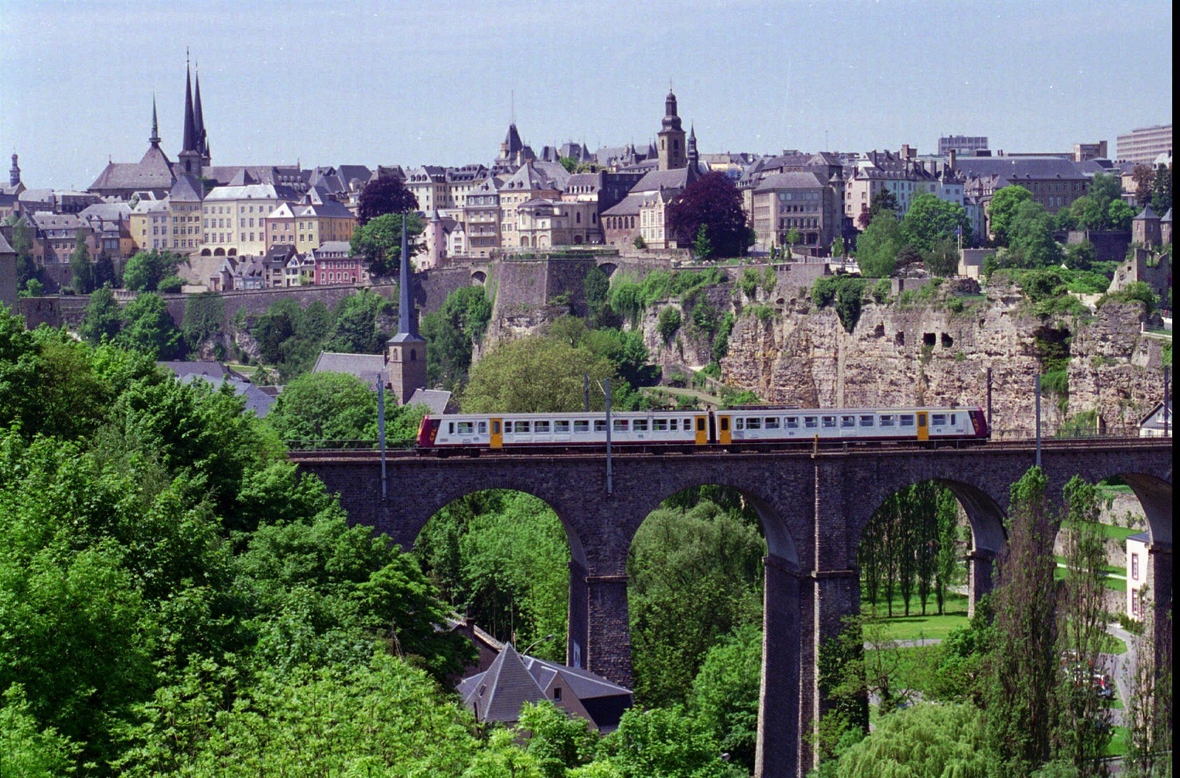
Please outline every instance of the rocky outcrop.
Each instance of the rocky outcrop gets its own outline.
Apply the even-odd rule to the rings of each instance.
[[[1041,341],[1050,336],[1070,335],[1069,399],[1046,394],[1041,407],[1045,434],[1052,434],[1069,415],[1096,409],[1107,431],[1130,431],[1162,396],[1159,342],[1139,335],[1142,308],[1135,304],[1107,304],[1091,319],[1045,320],[1010,300],[994,298],[953,310],[940,303],[908,308],[892,304],[866,304],[852,333],[846,331],[832,308],[813,310],[802,300],[789,301],[770,322],[748,315],[740,316],[730,338],[728,354],[721,363],[725,383],[754,391],[767,401],[809,407],[858,407],[922,404],[985,406],[987,401],[987,367],[993,370],[993,426],[997,435],[1029,435],[1035,431],[1034,377],[1043,372]]]

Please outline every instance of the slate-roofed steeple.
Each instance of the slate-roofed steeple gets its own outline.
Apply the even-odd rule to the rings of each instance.
[[[192,86],[191,69],[186,56],[186,83],[182,153],[190,151],[197,151],[196,128]]]
[[[158,147],[161,141],[158,130],[158,122],[156,102],[155,96],[153,94],[152,125],[152,131],[148,142],[154,147]]]
[[[203,119],[203,110],[202,106],[198,66],[195,76],[194,117],[195,141],[195,150],[200,153],[203,164],[208,165],[210,161],[210,156],[207,143],[207,134]]]

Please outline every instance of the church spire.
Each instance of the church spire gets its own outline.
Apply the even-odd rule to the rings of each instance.
[[[158,147],[161,140],[158,131],[158,123],[156,101],[155,95],[153,93],[152,126],[152,131],[149,140],[150,144],[154,147]]]
[[[209,163],[209,156],[207,146],[207,137],[203,117],[203,113],[199,77],[199,64],[195,72],[195,93],[194,118],[196,149],[201,155],[204,165]]]
[[[14,152],[11,157],[12,161],[12,166],[10,170],[10,186],[15,187],[21,184],[21,171],[18,164],[18,155]]]
[[[186,85],[183,142],[182,153],[196,150],[196,126],[194,110],[192,87],[191,69],[186,52]]]

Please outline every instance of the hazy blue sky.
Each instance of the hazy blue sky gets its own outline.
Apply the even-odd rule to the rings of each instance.
[[[777,2],[704,0],[603,2],[388,2],[77,0],[0,0],[0,153],[19,152],[26,186],[85,188],[109,161],[137,161],[147,147],[153,92],[158,100],[162,146],[174,160],[182,140],[185,48],[200,65],[206,124],[215,164],[486,164],[495,156],[509,120],[512,91],[518,130],[535,149],[573,139],[591,146],[647,142],[657,130],[670,80],[678,96],[681,116],[695,124],[701,152],[896,148],[907,142],[929,152],[945,133],[988,134],[993,149],[1066,150],[1075,142],[1109,139],[1138,126],[1172,121],[1172,11],[1171,2]]]

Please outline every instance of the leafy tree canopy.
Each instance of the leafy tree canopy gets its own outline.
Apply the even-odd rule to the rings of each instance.
[[[616,377],[614,368],[608,360],[583,348],[543,336],[527,336],[520,339],[501,343],[471,368],[469,384],[462,397],[463,411],[479,413],[492,412],[516,413],[580,410],[583,406],[583,374],[589,375],[592,381],[591,408],[598,410],[604,409],[605,400],[597,385],[604,379]]]
[[[371,441],[377,438],[377,400],[375,390],[353,375],[323,372],[303,374],[286,385],[265,419],[283,440],[323,446],[333,441]]]
[[[163,299],[155,293],[147,292],[141,294],[123,308],[123,326],[117,337],[117,341],[123,346],[143,352],[154,359],[163,360],[180,359],[184,352],[184,344],[179,330],[168,313]]]
[[[1032,193],[1027,189],[1020,186],[1008,186],[1000,189],[995,192],[988,207],[988,214],[989,226],[996,243],[1003,246],[1009,245],[1009,230],[1011,223],[1015,218],[1018,207],[1023,203],[1032,201]]]
[[[882,211],[875,216],[862,234],[858,237],[856,255],[857,263],[863,275],[870,278],[881,278],[888,277],[896,270],[898,254],[906,243],[902,226],[897,220],[892,211]]]
[[[168,276],[173,275],[177,267],[185,261],[183,257],[175,253],[153,249],[139,252],[131,257],[124,268],[123,283],[126,288],[135,291],[153,292],[158,290],[161,282]]]
[[[730,179],[724,173],[712,172],[699,178],[688,186],[669,204],[667,214],[667,227],[682,245],[698,238],[701,227],[705,227],[705,238],[716,256],[733,257],[745,255],[747,246],[748,228],[740,194]]]
[[[380,216],[418,211],[419,205],[413,193],[408,190],[402,180],[395,176],[382,176],[369,181],[362,190],[358,199],[358,221],[361,227]]]
[[[966,213],[961,205],[943,200],[930,193],[923,193],[914,198],[902,222],[905,239],[920,251],[929,252],[939,240],[957,240],[959,235],[963,236],[964,243],[970,243],[970,228]]]
[[[92,293],[87,305],[85,317],[79,327],[79,334],[89,343],[96,345],[104,339],[113,339],[118,333],[122,323],[122,315],[109,285],[104,285]]]
[[[884,717],[869,736],[853,746],[840,757],[836,773],[840,776],[863,776],[867,778],[883,778],[900,775],[929,776],[955,776],[959,778],[988,778],[995,759],[986,746],[983,724],[979,711],[972,706],[960,704],[935,705],[922,704]]]
[[[351,240],[351,255],[364,257],[369,264],[369,270],[372,275],[383,276],[397,275],[400,265],[400,248],[403,216],[399,214],[384,214],[375,217],[356,229]],[[419,240],[425,226],[421,216],[412,211],[407,218],[407,236],[409,253],[411,258],[421,251],[423,247]]]

